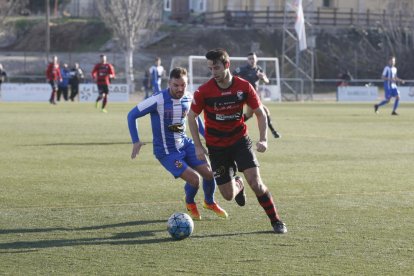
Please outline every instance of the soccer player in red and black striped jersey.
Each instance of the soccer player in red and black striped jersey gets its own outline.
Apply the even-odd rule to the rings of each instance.
[[[49,101],[52,104],[56,104],[55,100],[55,96],[57,92],[58,88],[58,82],[63,80],[62,79],[60,68],[58,61],[58,57],[57,56],[53,56],[53,60],[48,65],[46,71],[46,76],[47,80],[51,86],[52,90],[51,95]]]
[[[223,49],[210,50],[206,55],[208,68],[212,74],[212,78],[207,82],[199,87],[195,93],[188,117],[188,122],[195,146],[197,158],[204,161],[208,152],[216,182],[223,197],[229,201],[235,199],[237,204],[241,206],[245,206],[245,198],[244,185],[242,179],[236,175],[237,170],[243,173],[247,181],[270,220],[275,233],[282,234],[287,233],[287,228],[280,218],[272,197],[267,187],[262,181],[259,170],[259,164],[252,148],[253,144],[248,135],[243,116],[243,107],[246,103],[253,111],[257,118],[260,135],[259,141],[255,144],[258,152],[265,152],[267,148],[267,118],[259,98],[252,85],[247,81],[231,74],[230,67],[230,59],[228,53]],[[205,138],[208,151],[202,145],[198,131],[197,117],[204,110],[205,130]]]
[[[109,91],[109,86],[111,79],[115,78],[115,72],[114,67],[109,62],[108,64],[106,55],[100,54],[101,62],[95,65],[92,71],[92,77],[96,82],[98,87],[99,95],[96,100],[96,108],[100,100],[102,100],[102,112],[106,113],[107,111],[105,108],[107,103],[107,99]]]

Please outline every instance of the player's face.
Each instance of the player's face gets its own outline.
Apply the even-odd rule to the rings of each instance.
[[[207,60],[207,66],[211,73],[213,78],[219,83],[224,81],[226,76],[227,76],[227,70],[222,62],[217,62],[215,63],[211,60]]]
[[[107,57],[105,56],[101,56],[101,63],[106,63],[107,61]]]
[[[248,61],[247,61],[250,66],[255,67],[257,63],[257,56],[255,55],[249,55],[248,57]]]
[[[182,98],[186,90],[187,84],[187,77],[185,76],[182,77],[177,79],[178,78],[171,78],[169,81],[169,83],[170,93],[173,98],[178,99]]]
[[[391,58],[389,61],[389,63],[391,66],[395,66],[396,62],[396,59],[395,58]]]

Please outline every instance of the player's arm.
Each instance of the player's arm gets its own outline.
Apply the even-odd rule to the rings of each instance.
[[[199,160],[206,160],[206,157],[207,151],[203,146],[200,137],[199,132],[199,128],[197,120],[199,114],[197,114],[192,110],[190,110],[187,116],[188,120],[188,124],[192,138],[194,142],[195,147],[196,155]]]
[[[259,152],[265,152],[268,146],[267,143],[267,117],[264,110],[263,105],[260,105],[259,107],[253,110],[254,114],[255,114],[257,119],[260,137],[259,140],[256,145],[258,153]]]
[[[97,65],[95,65],[91,73],[92,79],[95,80],[97,79]]]
[[[131,159],[133,159],[138,155],[141,148],[146,143],[141,142],[139,138],[138,129],[138,125],[137,120],[138,118],[146,115],[150,111],[146,110],[140,111],[140,109],[136,105],[128,114],[127,118],[129,131],[133,145],[131,156]]]
[[[114,79],[116,76],[115,70],[112,64],[109,65],[110,70],[109,77],[110,79]]]
[[[257,77],[265,83],[268,84],[270,81],[267,76],[262,70],[258,70],[257,73]]]

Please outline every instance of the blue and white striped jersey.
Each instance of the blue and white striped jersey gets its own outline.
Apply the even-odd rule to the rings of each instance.
[[[391,66],[387,65],[384,69],[382,75],[383,77],[393,79],[391,80],[384,80],[384,88],[387,89],[397,88],[397,85],[395,80],[394,80],[397,76],[397,69],[395,66]]]
[[[189,139],[186,134],[186,117],[189,111],[192,99],[192,95],[187,92],[184,95],[181,99],[175,99],[171,97],[169,89],[165,89],[141,102],[128,113],[128,121],[129,129],[133,143],[139,142],[138,131],[137,118],[150,114],[153,137],[153,145],[154,155],[158,158],[174,152],[180,152],[180,150],[184,145],[186,139]]]

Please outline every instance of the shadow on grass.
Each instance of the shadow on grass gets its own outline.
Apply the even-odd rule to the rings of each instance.
[[[81,227],[77,228],[58,227],[50,228],[30,228],[26,229],[22,228],[12,229],[0,229],[0,234],[14,234],[35,233],[39,233],[59,231],[77,231],[94,230],[98,230],[112,228],[123,227],[134,226],[145,225],[153,223],[165,223],[165,220],[145,220],[143,221],[134,221],[114,224],[110,224],[94,226]]]
[[[83,238],[71,239],[51,239],[31,241],[20,241],[4,243],[0,243],[0,254],[15,253],[35,252],[39,249],[49,248],[98,245],[130,245],[151,244],[155,244],[167,242],[178,242],[168,236],[166,229],[157,229],[157,230],[130,232],[118,233],[108,237]],[[0,230],[0,234],[12,234],[35,233],[39,233],[55,231],[64,231],[71,232],[76,231],[95,230],[120,227],[133,226],[154,223],[165,223],[165,221],[156,220],[152,221],[139,221],[105,225],[76,228],[50,228],[28,229],[12,229]],[[190,239],[196,239],[224,237],[265,234],[271,234],[271,231],[256,231],[254,232],[242,232],[221,234],[201,235],[193,235]],[[157,233],[161,233],[161,232],[165,233],[165,237],[156,237]]]
[[[62,142],[58,143],[54,143],[38,144],[32,144],[20,145],[24,147],[39,146],[101,146],[114,145],[118,145],[131,144],[131,142],[82,142],[78,143],[74,142]],[[150,142],[146,142],[144,143],[148,143]]]

